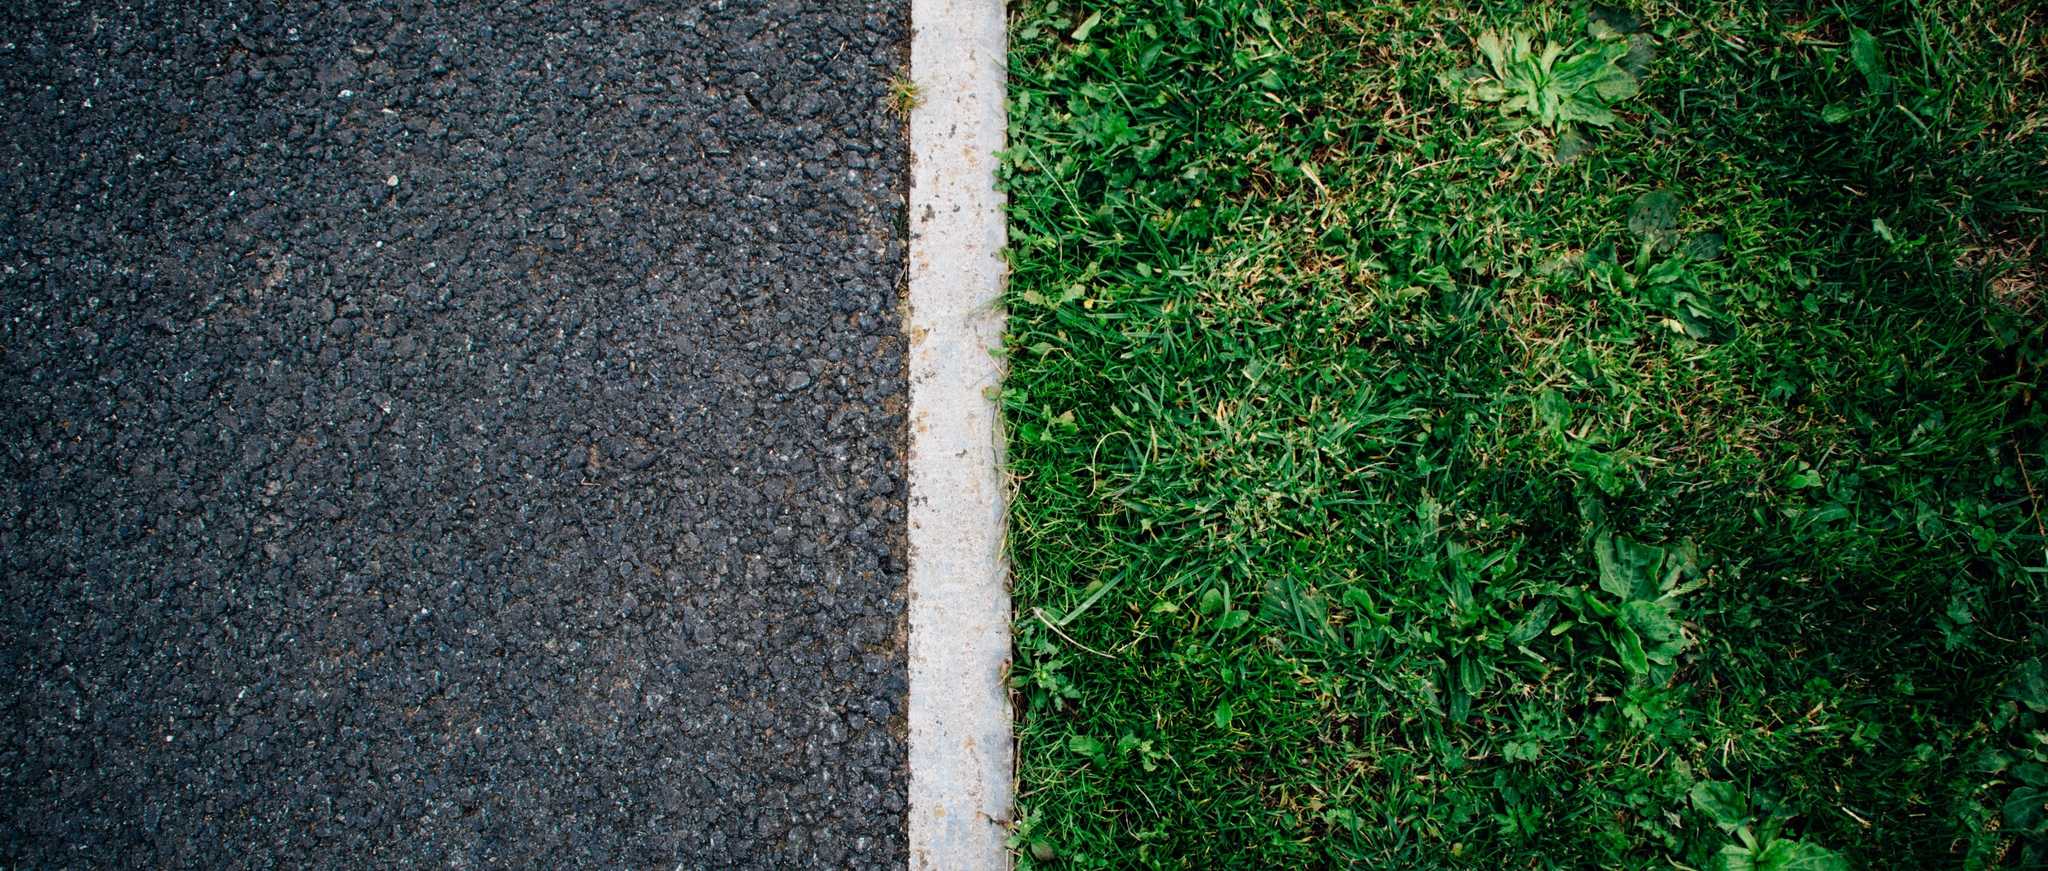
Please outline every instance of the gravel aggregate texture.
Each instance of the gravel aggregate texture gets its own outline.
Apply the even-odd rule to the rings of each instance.
[[[54,3],[32,0],[0,10],[0,466],[0,652],[0,865],[12,867],[898,867],[904,866],[904,364],[897,310],[904,265],[905,141],[886,94],[906,62],[906,3],[642,2]]]

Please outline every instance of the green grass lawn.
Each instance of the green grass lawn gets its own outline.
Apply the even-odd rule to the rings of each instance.
[[[2041,503],[2048,495],[2048,240],[2048,14],[2029,2],[1654,3],[1623,10],[1518,3],[1023,0],[1012,5],[1008,387],[1021,781],[1014,839],[1020,868],[1832,868],[2039,867],[2048,863],[2048,599]]]

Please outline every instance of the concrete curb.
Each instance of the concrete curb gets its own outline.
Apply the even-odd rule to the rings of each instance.
[[[1005,495],[995,391],[1002,375],[998,356],[1004,322],[999,303],[1004,277],[1004,216],[994,177],[1005,130],[1005,21],[1002,0],[912,0],[912,75],[921,101],[909,118],[912,159],[907,335],[910,341],[909,574],[909,867],[937,871],[974,871],[1009,867],[1005,824],[1009,821],[1014,766],[1010,706],[1002,681],[1010,650],[1008,572],[1003,550]]]

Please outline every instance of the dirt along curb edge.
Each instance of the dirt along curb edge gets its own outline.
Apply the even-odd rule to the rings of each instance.
[[[909,525],[909,867],[964,871],[1009,867],[1004,843],[1012,796],[1013,758],[1011,711],[1002,678],[1010,647],[1008,569],[1003,550],[1005,496],[994,389],[1001,383],[1002,311],[1004,216],[994,178],[1005,129],[1005,20],[1002,0],[912,0],[912,78],[917,94],[910,115],[912,162],[907,332],[910,344]]]

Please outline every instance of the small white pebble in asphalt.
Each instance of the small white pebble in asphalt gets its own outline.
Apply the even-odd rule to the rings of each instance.
[[[385,181],[386,185],[390,187],[395,187],[398,185],[399,181],[398,177],[394,174],[387,177]]]

